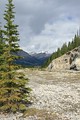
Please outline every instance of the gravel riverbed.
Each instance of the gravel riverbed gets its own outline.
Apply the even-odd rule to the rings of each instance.
[[[44,110],[45,110],[50,113],[55,113],[57,117],[47,118],[46,118],[42,116],[42,118],[37,116],[35,112],[35,115],[33,116],[29,116],[25,118],[19,117],[17,116],[21,116],[17,114],[14,118],[9,118],[11,117],[3,118],[5,117],[0,118],[0,120],[80,120],[80,72],[76,71],[56,71],[52,72],[36,70],[31,70],[25,69],[24,71],[22,70],[26,76],[27,77],[30,79],[29,84],[33,91],[31,93],[31,97],[32,105],[29,106],[29,109]],[[13,114],[12,116],[14,116]]]

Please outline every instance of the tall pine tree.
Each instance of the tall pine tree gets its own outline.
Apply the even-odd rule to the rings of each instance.
[[[1,22],[0,25],[0,72],[1,70],[3,67],[2,67],[4,64],[4,56],[3,55],[4,51],[5,43],[3,36],[3,31],[1,26]]]
[[[26,108],[25,104],[28,100],[28,98],[30,90],[28,87],[26,89],[26,84],[28,81],[28,79],[24,79],[23,74],[21,73],[19,73],[15,71],[17,67],[17,65],[14,65],[14,61],[19,58],[14,54],[19,50],[19,46],[18,42],[19,40],[18,36],[19,36],[17,29],[18,25],[15,25],[14,22],[15,15],[13,14],[15,14],[14,9],[15,8],[13,2],[13,0],[8,0],[8,3],[6,4],[6,8],[4,16],[5,22],[6,20],[6,25],[4,26],[5,30],[4,31],[4,35],[5,47],[3,49],[3,54],[0,56],[2,57],[4,61],[1,67],[1,73],[0,71],[1,76],[0,81],[0,111],[12,112],[21,111],[25,110]]]
[[[4,41],[3,38],[3,32],[1,26],[1,22],[0,25],[0,55],[4,54],[3,53],[4,42],[2,41]],[[2,63],[0,60],[0,65]]]

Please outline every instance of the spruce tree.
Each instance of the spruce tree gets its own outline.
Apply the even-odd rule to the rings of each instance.
[[[74,48],[80,46],[80,37],[76,35],[75,34],[74,41]]]
[[[0,57],[3,53],[4,42],[3,42],[4,40],[3,40],[3,32],[1,27],[1,23],[0,23]],[[0,61],[0,65],[2,62]],[[0,59],[1,60],[1,59]]]
[[[1,70],[3,67],[2,67],[4,64],[4,57],[3,56],[5,44],[3,37],[3,31],[1,26],[1,22],[0,25],[0,72]]]
[[[57,57],[60,57],[61,55],[61,51],[59,47],[57,50]]]
[[[72,50],[71,49],[71,42],[69,42],[68,45],[68,51]]]
[[[64,43],[61,48],[61,53],[62,55],[66,53],[68,50],[67,45],[68,44]]]
[[[25,103],[29,102],[28,101],[28,98],[30,90],[27,86],[26,88],[26,84],[28,81],[28,79],[24,79],[24,77],[22,73],[16,72],[17,65],[15,64],[14,63],[15,60],[19,58],[14,54],[20,49],[19,47],[19,43],[18,45],[19,37],[18,39],[19,35],[17,29],[18,25],[15,25],[14,22],[15,14],[14,9],[15,7],[13,3],[13,0],[8,0],[8,3],[6,4],[6,8],[4,16],[5,22],[6,20],[6,25],[3,27],[5,28],[4,33],[4,37],[5,45],[3,49],[3,54],[0,56],[2,57],[4,61],[1,67],[2,68],[0,74],[1,74],[0,83],[0,111],[5,112],[9,112],[24,111],[26,108]]]

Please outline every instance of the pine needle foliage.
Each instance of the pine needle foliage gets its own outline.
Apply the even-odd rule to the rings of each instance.
[[[3,56],[5,44],[3,37],[3,31],[1,26],[1,22],[0,25],[0,72],[3,68],[1,66],[5,65],[4,64],[4,57]],[[1,78],[1,73],[0,76]]]
[[[3,112],[13,112],[22,111],[26,110],[26,105],[24,104],[28,102],[29,92],[30,94],[30,88],[26,87],[26,85],[28,81],[28,79],[25,79],[23,74],[18,72],[16,72],[17,65],[14,64],[14,62],[16,59],[20,59],[14,54],[11,53],[15,53],[19,50],[20,50],[18,42],[19,40],[19,34],[17,29],[18,25],[15,25],[14,22],[15,14],[14,9],[15,7],[13,3],[13,0],[8,0],[8,3],[6,5],[6,9],[4,14],[4,18],[6,22],[6,25],[3,27],[5,28],[3,32],[4,34],[4,39],[2,36],[2,32],[0,29],[0,44],[2,42],[2,44],[1,44],[0,45],[0,51],[3,54],[0,54],[0,61],[2,61],[2,63],[0,67],[0,111]],[[3,43],[2,40],[4,41]],[[3,58],[3,62],[2,60]],[[2,45],[2,47],[1,46]]]

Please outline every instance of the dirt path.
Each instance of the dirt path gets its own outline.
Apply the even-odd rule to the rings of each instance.
[[[50,112],[55,112],[58,117],[58,119],[62,120],[80,120],[80,72],[70,71],[53,72],[43,71],[36,71],[38,70],[30,71],[26,71],[25,69],[26,77],[28,77],[30,79],[29,86],[33,89],[32,94],[32,99],[33,103],[31,107],[30,105],[31,108],[42,109],[46,110]],[[53,119],[56,120],[58,120],[57,119]],[[51,120],[53,120],[52,118]]]

